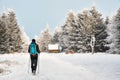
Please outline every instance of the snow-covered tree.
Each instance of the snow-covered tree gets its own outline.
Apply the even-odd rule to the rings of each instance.
[[[68,31],[66,29],[66,25],[62,25],[64,26],[61,26],[62,30],[60,37],[59,43],[60,41],[60,46],[62,47],[62,51],[66,51],[65,50],[68,46]]]
[[[77,47],[76,42],[77,44],[76,40],[77,42],[76,37],[76,26],[77,28],[76,21],[76,17],[74,12],[72,11],[70,11],[68,15],[67,22],[66,20],[67,28],[69,28],[68,31],[68,36],[67,34],[68,38],[68,45],[67,50],[72,50],[76,52],[77,51]]]
[[[82,51],[78,51],[81,52],[90,52],[90,44],[92,29],[92,25],[91,27],[92,20],[91,16],[88,15],[89,11],[90,10],[84,10],[83,12],[79,12],[77,15],[77,23],[79,28],[78,29],[82,32],[80,33],[82,36],[81,35],[82,39],[83,40],[81,40],[83,48]]]
[[[109,24],[109,17],[107,16],[105,20],[105,23],[106,25]]]
[[[109,46],[110,46],[109,54],[110,53],[117,54],[115,53],[120,54],[120,7],[119,10],[117,12],[116,16],[114,16],[108,25],[107,30],[109,37],[108,35],[107,39],[110,44]]]
[[[52,38],[52,43],[54,44],[58,43],[59,44],[60,37],[61,33],[61,28],[60,27],[56,27]]]
[[[61,38],[60,42],[63,49],[69,49],[67,50],[71,49],[75,51],[76,52],[89,52],[95,50],[97,52],[101,51],[105,51],[105,40],[103,40],[107,37],[107,33],[105,32],[106,28],[106,26],[101,16],[102,16],[96,9],[95,7],[90,8],[92,9],[84,10],[83,12],[79,12],[76,16],[75,13],[72,11],[70,11],[68,15],[67,19],[65,23],[62,27]],[[93,45],[91,45],[91,43],[91,42],[95,44]],[[94,37],[94,40],[92,38]],[[91,50],[90,47],[90,45],[91,46]],[[94,41],[90,41],[92,40]],[[93,49],[94,48],[96,49]]]
[[[86,38],[82,29],[83,26],[82,23],[78,23],[77,21],[79,21],[76,15],[73,13],[74,17],[72,19],[71,17],[71,22],[68,23],[72,25],[67,25],[70,26],[71,30],[70,28],[68,38],[69,45],[68,46],[68,50],[73,50],[75,52],[83,52],[87,51],[87,47],[86,46],[87,42],[86,40],[85,42]]]
[[[83,25],[80,23],[78,23],[79,20],[78,19],[73,11],[70,11],[68,15],[67,19],[65,23],[62,27],[62,30],[60,40],[60,44],[62,47],[63,51],[68,50],[73,50],[75,52],[85,52],[87,50],[85,46],[86,46],[85,43],[86,45],[85,37],[82,30]]]
[[[36,37],[37,42],[39,45],[41,51],[47,51],[48,49],[48,44],[52,43],[51,42],[52,37],[50,32],[49,31],[49,25],[47,24],[45,29],[41,32],[41,35]]]
[[[7,23],[8,30],[9,36],[8,35],[9,41],[9,49],[8,49],[10,53],[17,52],[21,52],[22,48],[21,43],[22,45],[21,32],[19,26],[17,22],[17,21],[14,11],[10,9],[8,12],[8,15],[6,23]]]
[[[22,37],[24,35],[19,26],[14,12],[12,9],[7,10],[9,11],[4,11],[2,15],[0,17],[0,27],[1,25],[0,30],[0,34],[1,32],[0,37],[1,46],[0,47],[1,53],[11,53],[18,52],[22,52],[23,46],[24,42],[23,44],[24,41]]]
[[[9,44],[7,43],[9,42],[8,35],[7,31],[8,29],[5,22],[7,17],[7,16],[4,12],[0,17],[0,52],[1,54],[8,53]]]
[[[84,10],[83,13],[78,13],[78,19],[80,20],[77,22],[83,26],[82,28],[82,32],[83,31],[86,37],[87,41],[89,41],[89,43],[92,42],[88,40],[93,40],[89,38],[93,38],[94,35],[95,40],[94,44],[95,42],[94,48],[96,49],[94,49],[96,52],[103,51],[103,50],[105,46],[105,40],[103,40],[107,37],[107,33],[105,32],[106,28],[105,24],[104,23],[100,13],[97,11],[95,7],[91,7],[93,8],[89,10]],[[92,44],[91,48],[91,50],[93,46]]]
[[[29,38],[24,30],[24,27],[21,27],[20,30],[21,30],[21,34],[22,44],[22,52],[25,52],[23,53],[28,52],[28,47],[30,43],[30,39]]]
[[[75,23],[75,15],[73,11],[71,10],[68,15],[67,19],[65,23],[61,28],[62,28],[62,31],[60,37],[60,45],[62,48],[64,52],[67,48],[68,49],[69,44],[70,45],[69,41],[69,37],[72,31],[72,27]]]
[[[106,45],[106,41],[105,40],[107,36],[106,29],[107,27],[103,20],[102,15],[102,14],[97,11],[95,7],[91,7],[93,8],[90,10],[91,15],[92,13],[93,19],[94,21],[92,22],[96,24],[92,25],[95,26],[94,30],[95,28],[94,32],[95,31],[93,34],[95,35],[96,40],[95,47],[95,51],[98,52],[105,52],[107,48],[105,45]]]

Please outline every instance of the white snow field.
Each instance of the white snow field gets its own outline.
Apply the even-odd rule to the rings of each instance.
[[[118,55],[99,53],[93,54],[93,55],[89,53],[90,54],[78,54],[80,53],[74,54],[63,54],[65,53],[55,54],[41,53],[39,59],[39,74],[37,73],[36,75],[32,75],[30,71],[29,56],[29,54],[27,53],[17,53],[15,54],[6,54],[0,55],[0,80],[120,80],[120,61],[120,55]]]

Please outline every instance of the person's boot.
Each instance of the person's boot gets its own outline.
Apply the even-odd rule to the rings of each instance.
[[[34,69],[33,71],[33,75],[36,75],[36,71]]]

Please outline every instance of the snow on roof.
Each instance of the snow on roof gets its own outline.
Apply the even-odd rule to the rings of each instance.
[[[48,50],[58,50],[59,49],[59,45],[57,44],[48,44]]]

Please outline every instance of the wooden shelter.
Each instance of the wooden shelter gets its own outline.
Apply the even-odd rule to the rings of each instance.
[[[51,53],[59,53],[60,51],[60,49],[59,44],[49,44],[48,47],[48,52]]]

